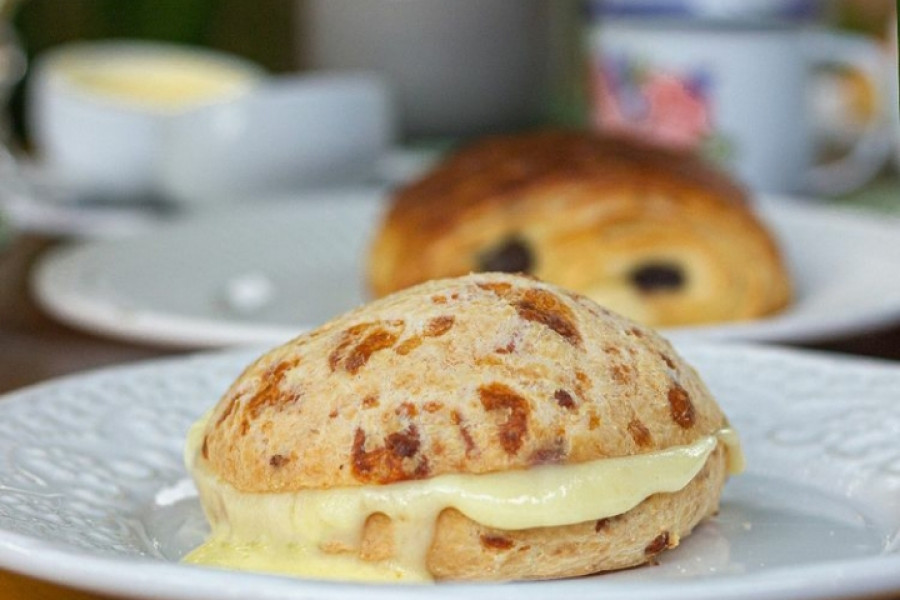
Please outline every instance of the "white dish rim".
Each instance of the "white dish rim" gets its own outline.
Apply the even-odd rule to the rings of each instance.
[[[107,299],[57,289],[61,262],[74,261],[104,244],[129,243],[122,240],[103,240],[52,248],[41,258],[33,271],[29,282],[32,294],[40,307],[54,318],[81,329],[115,339],[147,344],[200,349],[287,341],[320,323],[300,323],[296,326],[187,316],[156,310],[125,311]],[[787,312],[749,321],[678,328],[660,329],[666,337],[718,341],[781,343],[812,343],[862,335],[900,322],[900,301],[894,306],[881,306],[849,313],[831,314],[824,324],[818,315],[798,315]],[[871,229],[873,233],[895,235],[900,243],[900,218],[847,207],[824,206],[820,201],[796,197],[763,194],[758,197],[760,207],[776,214],[800,211],[814,217]],[[368,194],[383,199],[383,191],[349,189],[330,192],[358,199]],[[271,210],[278,211],[282,204],[272,203]],[[190,226],[183,223],[172,223],[176,227]],[[268,209],[253,207],[254,212]]]

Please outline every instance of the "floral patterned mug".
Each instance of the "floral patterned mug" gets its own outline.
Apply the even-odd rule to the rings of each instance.
[[[843,65],[865,74],[876,87],[884,87],[884,55],[875,42],[863,37],[812,28],[816,1],[722,0],[607,0],[590,5],[597,22],[589,34],[593,99],[592,122],[600,130],[639,137],[669,147],[699,150],[721,163],[755,191],[774,193],[838,194],[852,190],[869,181],[889,159],[891,141],[884,123],[874,119],[848,154],[825,164],[819,164],[811,98],[813,77],[818,66]]]

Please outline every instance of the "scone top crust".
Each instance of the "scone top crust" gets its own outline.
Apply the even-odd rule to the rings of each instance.
[[[694,370],[655,332],[607,311],[587,299],[533,279],[513,275],[486,273],[424,283],[365,305],[269,352],[245,370],[211,413],[198,458],[240,491],[274,492],[387,483],[427,478],[447,473],[483,473],[553,463],[572,463],[647,452],[690,443],[723,427],[726,419]]]

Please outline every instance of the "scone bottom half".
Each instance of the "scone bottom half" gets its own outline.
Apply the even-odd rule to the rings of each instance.
[[[736,434],[696,372],[656,332],[606,310],[585,297],[530,278],[510,274],[484,273],[424,283],[369,303],[268,352],[246,368],[215,407],[191,429],[185,455],[213,534],[186,558],[189,562],[322,578],[376,581],[519,580],[571,577],[644,564],[674,546],[702,520],[718,511],[720,493],[728,474],[740,471],[742,460]]]

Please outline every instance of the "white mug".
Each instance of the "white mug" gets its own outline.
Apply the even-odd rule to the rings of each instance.
[[[836,194],[849,191],[866,183],[883,167],[890,154],[890,137],[884,123],[873,119],[851,151],[841,159],[818,165],[810,94],[816,67],[825,64],[843,64],[864,73],[877,86],[883,85],[884,57],[877,44],[864,37],[837,33],[787,22],[765,21],[747,23],[724,20],[703,21],[676,15],[654,18],[642,15],[603,14],[590,33],[594,101],[592,118],[597,129],[639,136],[670,146],[700,150],[720,162],[753,190],[774,193]]]
[[[27,125],[39,160],[59,182],[75,194],[101,197],[119,202],[131,202],[158,194],[156,164],[162,153],[163,135],[168,122],[181,112],[242,96],[256,88],[264,77],[263,69],[249,60],[221,52],[166,43],[131,40],[110,40],[91,42],[75,42],[55,47],[40,55],[30,76],[27,98]]]

